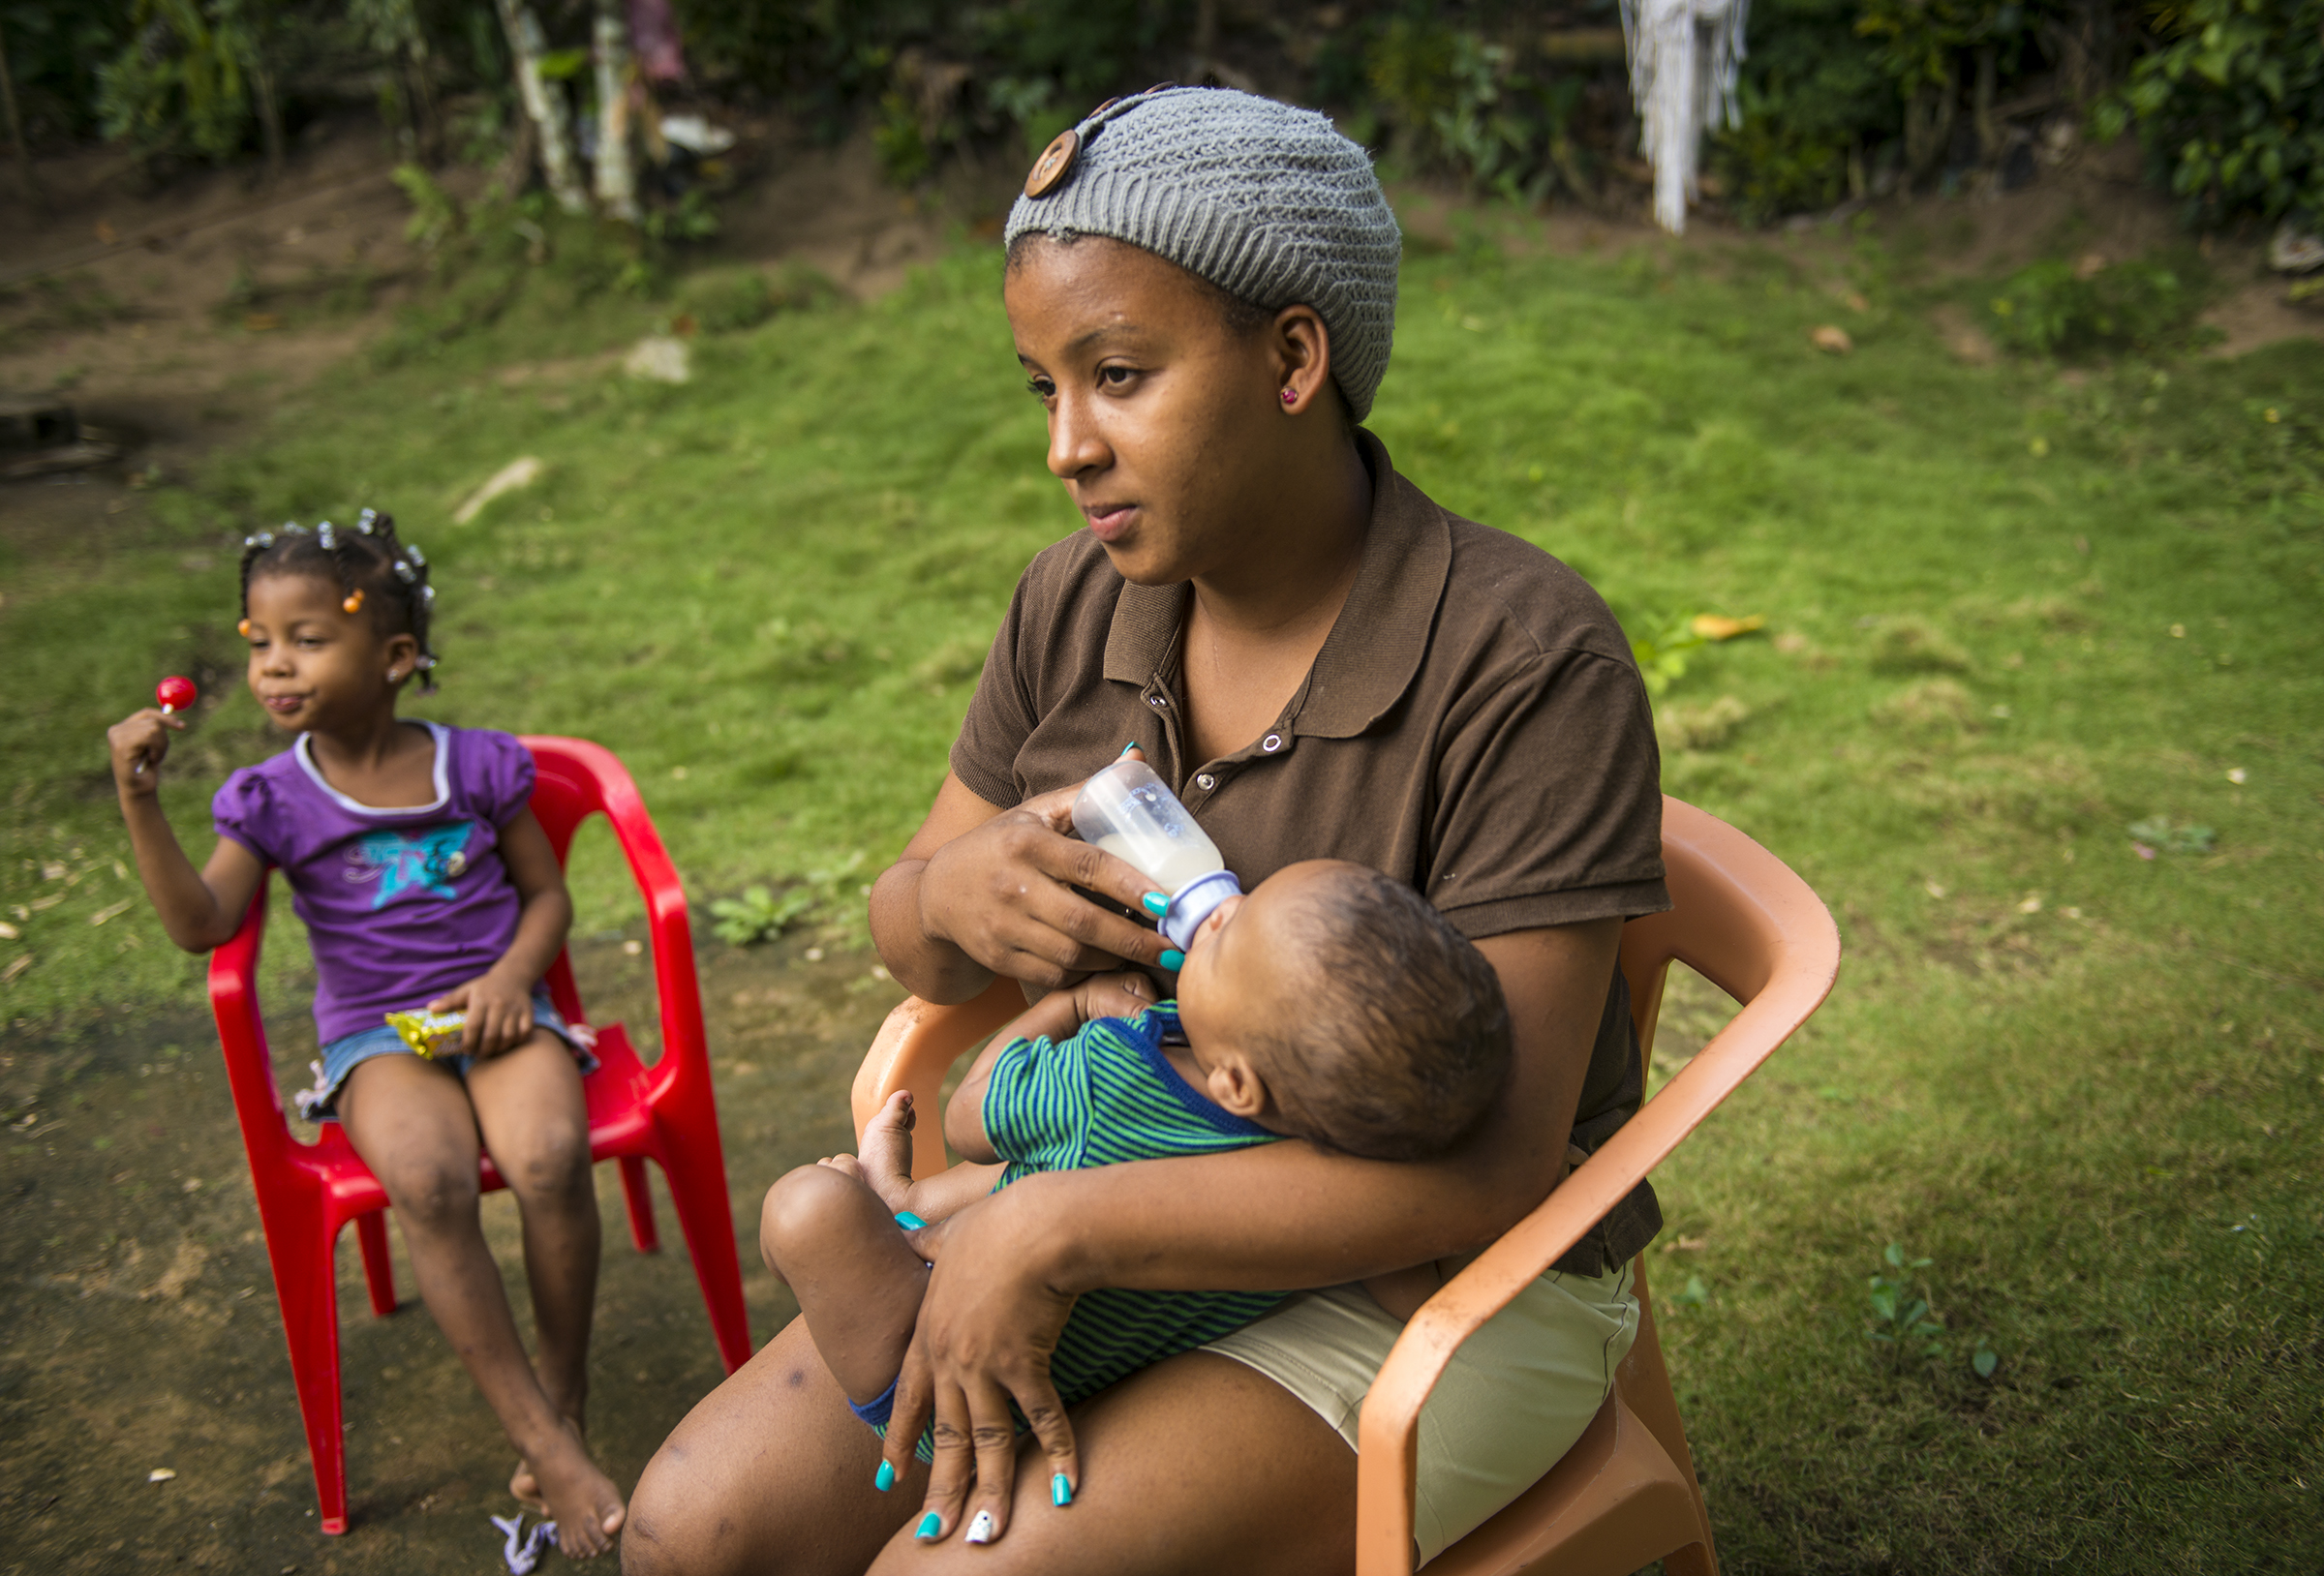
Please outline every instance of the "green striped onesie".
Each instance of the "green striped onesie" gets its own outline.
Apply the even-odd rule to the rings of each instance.
[[[1134,1161],[1227,1151],[1273,1140],[1281,1136],[1228,1112],[1188,1084],[1160,1051],[1165,1039],[1182,1044],[1176,1003],[1163,1003],[1128,1019],[1095,1018],[1067,1040],[1018,1039],[1004,1048],[990,1074],[983,1110],[987,1137],[1007,1167],[994,1192],[1026,1175]],[[1283,1299],[1283,1292],[1180,1291],[1101,1288],[1078,1298],[1051,1360],[1051,1379],[1068,1407],[1148,1365],[1220,1338],[1263,1316]],[[848,1403],[852,1410],[883,1437],[893,1409],[894,1383],[871,1404]],[[921,1461],[933,1460],[933,1428],[916,1444]]]
[[[1003,1050],[991,1072],[982,1109],[987,1137],[1007,1167],[995,1190],[1029,1174],[1243,1148],[1281,1137],[1218,1106],[1185,1080],[1161,1052],[1164,1040],[1182,1043],[1176,1002],[1166,1002],[1129,1018],[1092,1019],[1067,1040],[1019,1039]],[[1063,1402],[1071,1405],[1151,1364],[1219,1338],[1267,1314],[1286,1293],[1101,1288],[1079,1297],[1051,1361],[1052,1379]]]

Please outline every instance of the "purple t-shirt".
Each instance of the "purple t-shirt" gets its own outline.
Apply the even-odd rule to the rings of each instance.
[[[382,1025],[386,1012],[412,1010],[489,971],[513,943],[521,903],[499,852],[500,831],[528,806],[535,772],[530,752],[509,734],[427,723],[436,745],[433,802],[422,807],[382,809],[360,804],[327,784],[313,760],[310,737],[302,734],[290,751],[231,774],[212,802],[216,831],[284,871],[292,891],[294,911],[307,927],[320,980],[313,1004],[321,1044]]]

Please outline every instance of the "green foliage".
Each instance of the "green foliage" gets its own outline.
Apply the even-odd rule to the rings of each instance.
[[[245,6],[223,0],[138,0],[134,41],[100,70],[99,110],[106,136],[128,141],[146,157],[187,148],[209,161],[224,161],[241,150],[255,122],[247,75],[260,42]]]
[[[2186,0],[2156,10],[2161,45],[2139,60],[2126,86],[2100,105],[2097,127],[2109,136],[2132,127],[2194,221],[2211,226],[2243,214],[2270,221],[2297,213],[2312,224],[2324,215],[2324,0]]]
[[[2208,853],[2216,846],[2217,831],[2210,826],[2177,822],[2167,815],[2155,815],[2130,824],[2127,830],[2133,841],[2145,850],[2172,853]]]
[[[710,904],[716,935],[732,945],[749,945],[777,938],[794,925],[818,913],[834,919],[861,901],[859,875],[864,866],[864,854],[859,850],[836,864],[811,870],[799,882],[778,894],[764,884],[748,887],[740,899],[717,899]]]
[[[804,885],[787,888],[779,899],[767,886],[756,885],[747,888],[739,899],[725,898],[713,900],[709,907],[714,918],[713,929],[718,938],[731,945],[742,946],[774,939],[814,908],[815,894]]]
[[[1867,1278],[1867,1300],[1871,1317],[1865,1335],[1893,1360],[1901,1362],[1908,1354],[1931,1359],[1942,1355],[1942,1321],[1934,1315],[1924,1291],[1915,1289],[1914,1277],[1934,1262],[1928,1258],[1908,1259],[1900,1245],[1891,1242],[1882,1255],[1888,1269]]]
[[[1857,0],[1758,0],[1752,9],[1750,47],[1737,83],[1742,125],[1722,130],[1711,141],[1706,164],[1741,220],[1758,225],[1789,212],[1829,207],[1856,193],[1850,185],[1867,181],[1880,149],[1899,136],[1903,102],[1896,80],[1854,28]]]
[[[29,141],[35,146],[95,134],[100,130],[101,67],[114,59],[133,27],[131,0],[86,0],[69,7],[50,0],[0,0],[0,35],[4,35],[12,79]]]
[[[2062,258],[2034,263],[2008,279],[1990,302],[1988,322],[1997,341],[2025,353],[2077,356],[2126,349],[2153,350],[2183,340],[2202,304],[2202,295],[2170,267],[2152,260],[2131,259],[2090,270]]]
[[[1691,615],[1667,622],[1655,635],[1632,639],[1632,649],[1650,694],[1658,697],[1686,673],[1692,652],[1708,643],[1691,627]]]
[[[690,318],[701,332],[712,334],[730,333],[755,327],[780,312],[812,310],[837,300],[838,290],[824,276],[804,263],[792,262],[773,272],[753,267],[706,270],[688,276],[678,285],[672,299],[673,316]]]
[[[1364,59],[1375,110],[1386,121],[1397,155],[1416,165],[1451,172],[1476,190],[1492,192],[1512,201],[1535,200],[1558,183],[1586,196],[1590,183],[1571,129],[1583,85],[1578,76],[1526,70],[1521,50],[1471,29],[1452,27],[1429,15],[1413,13],[1395,15],[1375,35]]]
[[[414,214],[406,226],[406,238],[429,252],[433,252],[444,241],[460,232],[463,216],[457,203],[421,166],[408,163],[395,167],[390,176],[413,206]]]

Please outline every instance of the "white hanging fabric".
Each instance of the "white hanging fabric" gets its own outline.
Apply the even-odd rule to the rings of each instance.
[[[1655,171],[1655,215],[1662,227],[1675,233],[1684,232],[1687,203],[1697,195],[1697,171],[1702,137],[1722,126],[1741,124],[1735,92],[1740,63],[1744,57],[1748,0],[1620,0],[1635,101],[1641,123],[1641,148]]]

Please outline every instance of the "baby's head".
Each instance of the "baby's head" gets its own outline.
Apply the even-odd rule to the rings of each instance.
[[[366,508],[352,526],[286,527],[246,537],[242,556],[239,632],[252,643],[251,684],[280,722],[313,725],[304,707],[295,717],[268,698],[286,689],[267,676],[296,647],[308,671],[290,688],[302,696],[319,685],[334,692],[369,682],[376,669],[387,705],[402,683],[416,676],[423,691],[434,690],[432,671],[437,662],[429,638],[434,592],[418,547],[398,541],[392,519]],[[360,694],[341,694],[340,700],[361,700]]]
[[[1407,1161],[1441,1155],[1476,1127],[1502,1090],[1513,1055],[1508,1011],[1494,972],[1483,955],[1410,887],[1367,868],[1336,860],[1290,865],[1208,918],[1191,944],[1177,984],[1180,1020],[1212,1097],[1231,1110],[1333,1149],[1376,1159]]]

